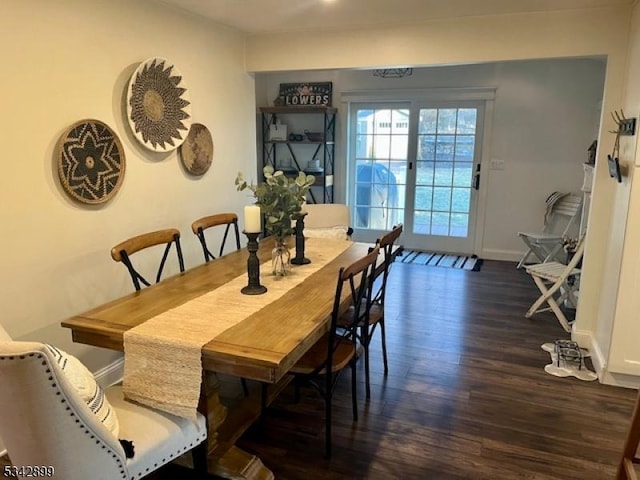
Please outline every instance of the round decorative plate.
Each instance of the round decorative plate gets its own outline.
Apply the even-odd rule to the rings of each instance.
[[[188,92],[184,85],[183,77],[176,67],[163,58],[153,57],[141,63],[133,74],[129,83],[127,95],[127,119],[135,137],[148,149],[158,152],[166,152],[174,150],[184,142],[191,124],[191,105]]]
[[[125,157],[121,142],[114,131],[105,124],[97,120],[85,119],[75,123],[67,129],[59,139],[56,151],[59,177],[63,187],[67,194],[79,202],[90,204],[97,204],[106,202],[117,192],[123,181],[125,170]]]
[[[193,123],[187,136],[184,142],[179,149],[181,159],[187,171],[193,175],[201,176],[209,169],[212,161],[213,151],[213,143],[211,135],[206,126],[198,123]]]

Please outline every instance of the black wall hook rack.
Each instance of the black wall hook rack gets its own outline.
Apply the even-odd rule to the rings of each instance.
[[[621,109],[619,114],[616,110],[612,114],[611,112],[612,117],[618,128],[617,131],[610,132],[623,136],[631,136],[635,135],[636,125],[636,118],[626,118],[623,110]]]

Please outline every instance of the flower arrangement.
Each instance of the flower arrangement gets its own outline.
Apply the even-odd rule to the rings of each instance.
[[[266,166],[263,170],[265,181],[260,184],[248,184],[243,175],[240,171],[234,181],[238,192],[248,189],[252,192],[256,200],[256,205],[260,206],[261,211],[266,217],[265,229],[277,239],[281,239],[293,233],[292,220],[293,215],[301,211],[303,203],[305,202],[307,193],[315,181],[314,177],[301,172],[294,178],[288,177],[281,171],[275,171],[272,166]]]

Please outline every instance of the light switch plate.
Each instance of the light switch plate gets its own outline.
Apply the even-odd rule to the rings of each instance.
[[[504,170],[505,166],[505,164],[504,160],[496,159],[492,159],[490,160],[490,164],[489,166],[491,170]]]

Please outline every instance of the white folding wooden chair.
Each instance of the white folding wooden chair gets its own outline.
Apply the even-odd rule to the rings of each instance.
[[[522,239],[527,248],[516,268],[521,268],[532,257],[538,262],[543,263],[552,260],[558,260],[561,253],[563,237],[567,236],[572,226],[579,217],[582,205],[582,196],[574,194],[568,194],[560,196],[552,194],[547,200],[548,204],[548,209],[542,232],[517,232],[518,236]],[[558,200],[553,201],[554,197]]]
[[[559,305],[566,300],[573,308],[577,307],[576,293],[579,287],[579,278],[581,271],[577,266],[582,258],[584,250],[584,238],[580,238],[576,252],[567,265],[554,261],[526,266],[526,272],[531,275],[541,293],[540,297],[536,300],[525,314],[525,318],[531,318],[535,313],[552,310],[566,332],[571,332],[571,325]],[[543,307],[544,303],[549,306]]]

